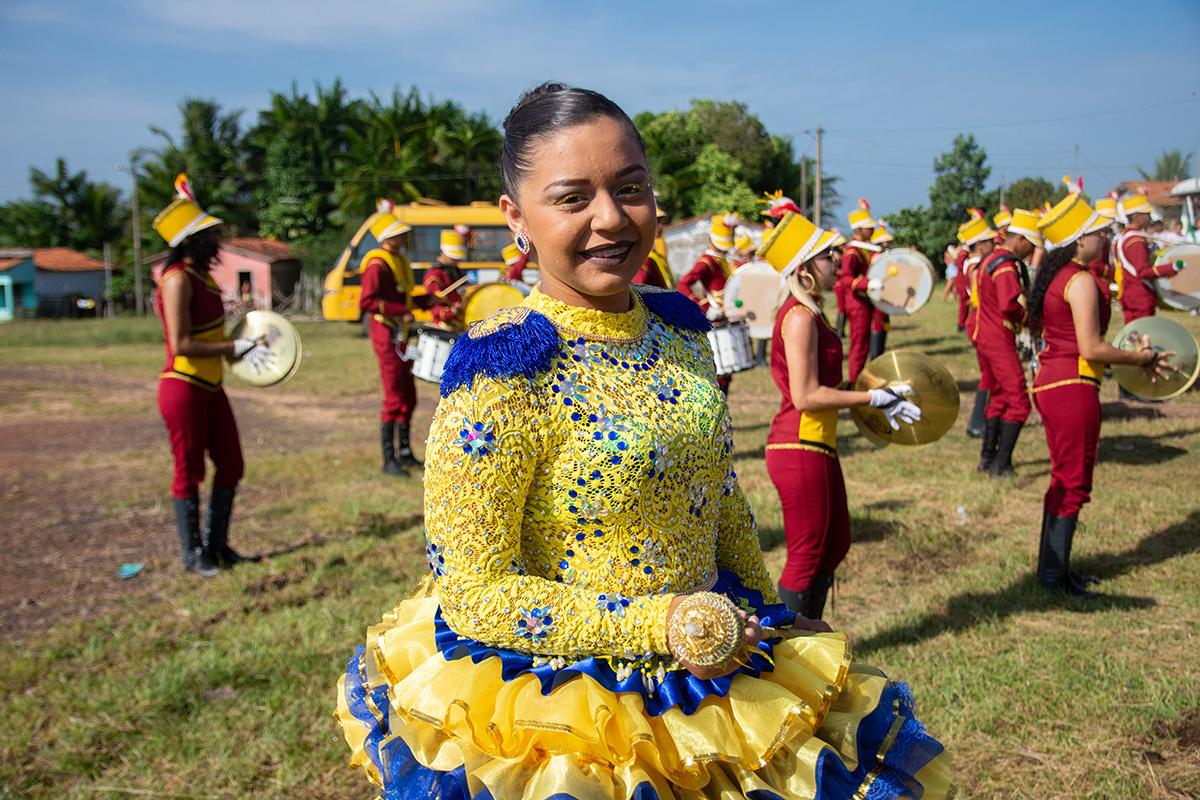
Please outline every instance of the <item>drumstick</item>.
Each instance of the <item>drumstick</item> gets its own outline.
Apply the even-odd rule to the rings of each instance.
[[[464,276],[442,290],[436,292],[435,295],[438,299],[443,299],[452,292],[454,291],[467,282],[470,276]]]

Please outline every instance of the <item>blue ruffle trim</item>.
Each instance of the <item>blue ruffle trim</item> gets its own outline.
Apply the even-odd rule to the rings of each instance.
[[[845,800],[852,797],[870,779],[865,800],[898,800],[922,797],[924,790],[914,776],[943,751],[942,745],[929,736],[915,716],[912,695],[905,683],[888,683],[876,708],[861,721],[857,733],[858,766],[851,771],[832,749],[823,749],[817,760],[815,800]],[[421,766],[401,737],[391,730],[387,686],[367,690],[362,660],[365,648],[359,646],[346,667],[345,693],[350,712],[369,731],[363,746],[383,780],[382,800],[407,800],[412,797],[433,800],[495,800],[486,788],[472,797],[463,767],[444,772]],[[661,800],[653,786],[645,782],[636,788],[630,800]],[[747,795],[750,800],[786,800],[774,792],[756,789]],[[577,800],[571,795],[559,794],[549,800]],[[892,743],[880,760],[879,753],[890,738]],[[379,716],[368,706],[368,696]]]
[[[496,379],[504,379],[523,375],[531,379],[549,368],[560,349],[561,341],[557,330],[550,320],[538,312],[530,311],[521,321],[509,324],[501,324],[495,331],[477,338],[467,335],[459,336],[446,362],[439,390],[444,398],[461,387],[470,387],[476,375],[483,375]]]
[[[705,333],[711,330],[711,323],[696,303],[677,291],[639,290],[639,295],[650,311],[659,317],[666,323],[676,328]]]
[[[533,656],[510,650],[497,648],[457,635],[445,622],[439,609],[435,616],[435,641],[439,650],[448,661],[469,656],[475,664],[492,657],[499,658],[502,666],[501,677],[506,683],[523,674],[532,674],[540,680],[542,695],[548,695],[556,688],[581,675],[586,675],[610,691],[640,694],[648,715],[657,716],[676,706],[686,714],[693,714],[704,699],[710,696],[726,696],[735,676],[741,673],[755,677],[772,670],[770,658],[775,650],[771,642],[762,642],[747,664],[730,674],[713,679],[700,679],[683,669],[666,672],[662,682],[654,681],[654,692],[649,692],[639,670],[619,681],[610,661],[590,656],[556,669],[548,664],[535,665]],[[767,604],[761,594],[744,586],[735,574],[721,570],[712,591],[724,594],[742,607],[759,616],[762,624],[777,627],[790,626],[795,615],[780,604]]]

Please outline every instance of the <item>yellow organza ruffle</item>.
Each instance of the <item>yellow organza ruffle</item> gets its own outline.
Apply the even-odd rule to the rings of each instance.
[[[435,647],[433,618],[437,607],[436,597],[407,599],[368,632],[366,663],[371,685],[388,685],[391,730],[403,739],[421,765],[443,772],[464,766],[473,795],[485,787],[498,799],[540,800],[562,792],[582,800],[626,798],[643,782],[653,785],[662,799],[738,798],[755,789],[774,791],[784,797],[811,798],[815,795],[817,759],[824,748],[832,749],[851,770],[857,766],[856,733],[861,719],[876,708],[888,679],[872,667],[852,666],[845,634],[822,634],[785,641],[775,646],[775,669],[757,678],[737,676],[726,697],[710,697],[690,716],[675,707],[656,717],[645,713],[640,695],[612,692],[587,676],[578,676],[544,696],[538,678],[528,674],[504,683],[496,657],[474,664],[469,657],[448,662]],[[363,748],[365,729],[350,713],[340,683],[337,715],[352,751],[351,765],[362,767],[376,784],[381,781]],[[939,797],[937,786],[948,787],[941,757],[924,769],[927,797]]]

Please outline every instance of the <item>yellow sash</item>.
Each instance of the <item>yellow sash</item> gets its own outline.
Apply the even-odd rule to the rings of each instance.
[[[401,254],[393,254],[381,248],[377,248],[369,251],[363,258],[360,263],[359,271],[362,272],[371,260],[378,259],[384,262],[389,268],[393,275],[397,288],[407,296],[411,294],[414,287],[414,280],[411,266],[406,257]]]

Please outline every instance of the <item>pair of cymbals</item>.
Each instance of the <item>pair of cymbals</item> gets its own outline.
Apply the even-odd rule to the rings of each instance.
[[[854,388],[861,391],[905,384],[911,387],[912,393],[905,398],[921,408],[921,420],[911,424],[899,422],[899,430],[894,430],[881,409],[867,406],[857,406],[851,409],[851,415],[860,432],[875,445],[882,447],[889,444],[920,445],[936,441],[952,428],[958,416],[960,401],[957,383],[949,370],[933,358],[914,351],[899,350],[886,352],[868,363],[857,377]]]

